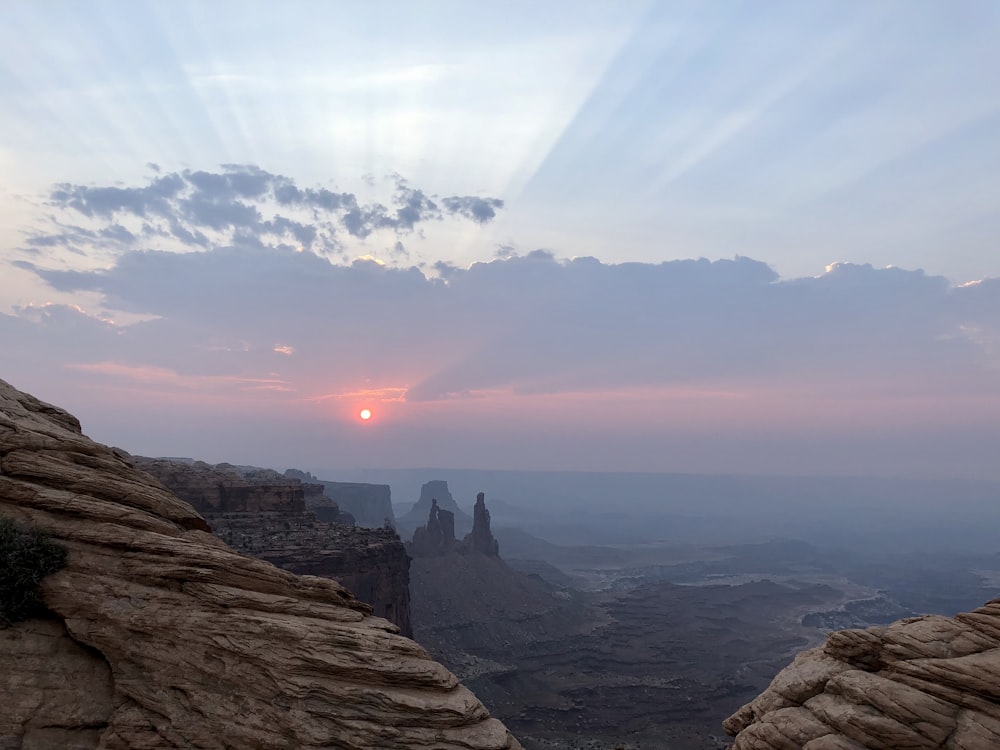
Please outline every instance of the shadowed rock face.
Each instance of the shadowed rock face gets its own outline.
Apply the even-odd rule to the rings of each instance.
[[[276,472],[264,469],[240,470],[229,464],[212,465],[199,461],[191,462],[135,456],[134,461],[139,468],[155,477],[180,499],[190,504],[201,514],[226,513],[300,513],[306,509],[305,499],[306,487],[301,481],[286,478]]]
[[[491,531],[490,522],[490,514],[485,504],[485,494],[480,492],[477,496],[476,503],[474,507],[474,520],[472,532],[466,538],[467,543],[473,551],[492,556],[499,556],[499,546]]]
[[[460,543],[455,540],[455,518],[454,513],[441,507],[435,498],[431,498],[427,523],[415,529],[412,540],[407,549],[416,557],[439,556],[443,555],[476,553],[494,557],[499,557],[499,545],[491,530],[489,510],[485,507],[485,493],[478,493],[474,511],[474,519],[472,529]],[[435,483],[426,483],[425,487]]]
[[[370,528],[394,527],[395,521],[391,500],[390,486],[386,485],[338,482],[321,480],[325,493],[337,503],[341,509],[353,516],[358,525]]]
[[[449,511],[440,509],[436,499],[432,499],[432,503],[426,525],[416,528],[408,550],[415,556],[429,556],[446,555],[456,551],[456,542],[454,530],[454,514]]]
[[[456,538],[464,537],[471,531],[474,519],[459,507],[453,497],[448,487],[447,481],[441,480],[432,480],[422,484],[420,497],[411,510],[403,516],[397,519],[397,527],[404,539],[410,537],[416,529],[427,522],[431,511],[432,505],[436,505],[439,510],[449,512],[452,516],[452,525]]]
[[[802,653],[776,676],[767,690],[724,722],[727,732],[735,737],[733,750],[870,750],[907,749],[989,750],[1000,747],[1000,600],[994,600],[982,608],[950,618],[935,615],[901,620],[888,626],[861,630],[847,630],[831,633],[823,646]]]
[[[357,525],[372,528],[395,527],[395,519],[391,501],[391,489],[388,485],[361,483],[339,482],[319,479],[309,472],[297,469],[289,469],[284,472],[285,477],[298,479],[305,483],[315,483],[321,486],[325,495],[338,505],[341,512],[350,516]],[[307,495],[306,502],[307,507],[315,509],[310,503]]]
[[[292,575],[263,561],[239,555],[210,534],[204,518],[121,455],[82,436],[76,418],[0,382],[0,515],[43,528],[68,549],[67,567],[42,581],[42,596],[51,617],[25,621],[0,633],[0,747],[102,748],[112,750],[131,748],[451,748],[464,750],[521,748],[505,729],[453,675],[332,579]]]

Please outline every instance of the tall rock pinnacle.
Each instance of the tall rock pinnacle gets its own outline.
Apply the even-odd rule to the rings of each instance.
[[[473,530],[467,538],[473,551],[492,556],[499,556],[499,544],[491,532],[490,523],[490,513],[485,504],[485,493],[479,492],[474,509]]]

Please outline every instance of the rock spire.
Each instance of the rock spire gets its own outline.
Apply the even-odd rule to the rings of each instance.
[[[477,496],[476,503],[474,507],[473,526],[472,532],[465,538],[473,551],[492,556],[499,556],[499,545],[492,533],[490,525],[490,513],[485,504],[485,494],[481,491]]]

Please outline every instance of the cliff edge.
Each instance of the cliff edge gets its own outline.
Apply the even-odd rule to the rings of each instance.
[[[801,653],[777,675],[765,692],[725,721],[726,732],[735,737],[733,750],[990,750],[1000,747],[1000,598],[978,609],[952,618],[934,615],[901,620],[884,627],[831,632],[824,645]]]
[[[320,483],[303,483],[299,478],[256,467],[246,471],[227,464],[211,465],[200,461],[190,462],[132,456],[134,464],[161,482],[178,497],[190,503],[209,523],[213,532],[235,550],[272,563],[290,572],[332,578],[345,586],[359,599],[372,606],[375,614],[393,622],[405,636],[411,637],[409,581],[409,560],[403,543],[391,528],[369,528],[319,520],[316,510],[326,510],[328,519],[342,517],[338,506],[323,494],[324,488]]]
[[[121,455],[84,437],[77,419],[0,381],[0,515],[44,529],[69,551],[66,567],[42,581],[42,597],[49,614],[0,629],[0,746],[15,748],[248,748],[416,748],[496,750],[521,748],[509,733],[454,676],[333,580],[291,574],[263,561],[239,555],[209,533],[205,519]]]

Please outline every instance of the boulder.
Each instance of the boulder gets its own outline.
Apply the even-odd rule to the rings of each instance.
[[[979,609],[950,618],[936,615],[904,619],[884,627],[838,631],[829,635],[824,645],[802,653],[774,678],[768,689],[725,721],[724,728],[734,737],[733,750],[990,750],[1000,747],[1000,600],[995,600]]]

